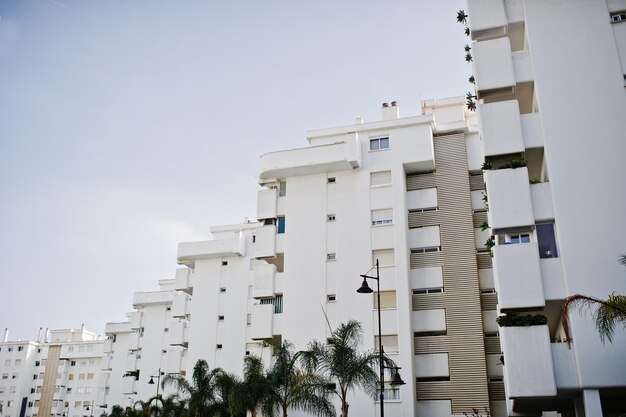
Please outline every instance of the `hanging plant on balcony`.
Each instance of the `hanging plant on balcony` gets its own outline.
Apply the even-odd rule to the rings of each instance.
[[[467,19],[468,15],[462,9],[457,11],[457,22],[462,24],[465,25],[467,24]]]
[[[481,170],[482,169],[483,171],[487,170],[491,170],[492,168],[492,164],[490,162],[486,161],[482,164]]]
[[[480,227],[482,231],[484,231],[488,229],[489,229],[489,225],[487,221],[484,221],[481,225]]]
[[[470,52],[467,52],[465,56],[465,61],[468,62],[468,63],[473,61],[473,58]]]
[[[495,241],[493,237],[491,237],[485,241],[485,246],[490,252],[492,249],[495,245]]]
[[[469,27],[466,27],[464,32],[466,36],[470,36],[470,31]]]
[[[475,78],[472,74],[468,79],[468,82],[472,84],[475,84]]]
[[[499,316],[496,320],[497,324],[501,327],[514,327],[531,326],[546,325],[548,320],[546,316],[541,314],[530,315],[520,315],[515,312],[508,312],[503,315]]]
[[[466,105],[469,111],[475,111],[476,109],[476,102],[473,100],[477,98],[477,97],[470,92],[469,91],[466,95]]]

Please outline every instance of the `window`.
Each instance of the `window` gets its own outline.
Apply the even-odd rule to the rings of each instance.
[[[12,375],[12,379],[18,379],[19,374],[17,373],[13,373]]]
[[[386,387],[383,391],[383,397],[385,401],[390,400],[400,400],[400,389],[395,387]],[[376,389],[376,402],[380,402],[380,389]]]
[[[391,291],[380,291],[380,309],[392,309],[397,308],[396,295],[396,291],[395,290]],[[377,309],[378,307],[378,293],[374,291],[374,308]]]
[[[450,377],[448,376],[432,376],[430,377],[418,377],[417,376],[416,381],[421,382],[429,382],[446,381],[450,381]]]
[[[94,373],[87,373],[87,380],[92,380],[94,377]]]
[[[264,298],[260,299],[260,304],[263,305],[267,305],[271,304],[274,305],[274,313],[277,314],[281,314],[283,311],[283,295],[276,295],[275,297],[269,298]]]
[[[77,393],[79,394],[83,394],[84,392],[84,387],[78,387],[76,390]]]
[[[86,389],[84,390],[85,394],[89,394],[92,393],[92,387],[88,387],[90,386],[84,388]]]
[[[31,401],[29,401],[27,406],[28,408],[32,408],[33,406],[33,402]]]
[[[90,366],[94,366],[95,365],[95,361],[94,359],[90,359],[88,362],[89,367]]]
[[[36,393],[41,393],[42,391],[42,386],[38,386],[37,388],[36,386]]]
[[[280,234],[281,234],[285,233],[285,217],[283,216],[279,216],[278,219],[277,233]]]
[[[519,234],[514,234],[508,235],[507,243],[515,244],[524,243],[529,243],[530,241],[530,234],[528,233],[523,233]]]
[[[398,345],[398,334],[392,335],[383,335],[381,339],[384,353],[395,353],[399,352]],[[379,342],[379,337],[375,335],[374,349],[378,352]]]
[[[392,183],[391,171],[381,171],[379,172],[374,172],[370,173],[370,186],[380,186],[391,185]]]
[[[24,346],[18,346],[18,351],[23,351],[24,350]]]
[[[143,337],[145,332],[145,328],[143,327],[142,326],[139,330],[139,337]]]
[[[6,367],[7,367],[11,365],[11,361],[10,359],[6,359],[4,365]]]
[[[218,321],[223,321],[224,319],[224,315],[219,315],[218,317]]]
[[[439,336],[443,336],[447,335],[447,330],[443,330],[439,331],[430,331],[418,332],[414,332],[414,337],[426,337]]]
[[[409,209],[408,212],[411,213],[420,213],[425,212],[436,211],[439,209],[436,207],[427,207],[429,208],[425,208]]]
[[[536,231],[539,250],[540,258],[549,258],[558,257],[558,251],[556,246],[556,242],[554,228],[554,223],[544,223],[542,224],[536,224]]]
[[[169,332],[169,328],[165,327],[167,328],[164,328],[163,332]]]
[[[40,361],[35,361],[35,365],[36,367],[40,366]]]
[[[413,293],[414,295],[425,294],[429,294],[440,293],[444,292],[444,291],[442,287],[438,287],[439,288],[414,289],[413,288]]]
[[[82,406],[82,402],[80,401],[75,401],[74,406],[76,408],[80,407]]]
[[[70,380],[74,380],[74,375],[75,374],[71,373],[68,375],[68,379]]]
[[[440,247],[423,247],[419,248],[411,248],[411,254],[418,254],[425,253],[438,252],[441,250]]]
[[[495,289],[483,289],[479,292],[482,294],[494,294],[496,293]]]
[[[9,389],[9,393],[12,394],[16,393],[16,386],[11,386]]]
[[[2,379],[4,380],[8,379],[8,373],[3,373],[2,375]]]
[[[279,194],[277,195],[281,196],[285,196],[286,194],[286,181],[279,181],[279,187],[278,185]]]
[[[378,210],[371,210],[371,220],[372,226],[377,226],[391,224],[393,223],[393,209],[382,209]]]
[[[21,359],[15,359],[14,365],[16,366],[20,366],[21,364]]]
[[[382,137],[380,138],[370,139],[370,151],[374,151],[378,150],[389,149],[389,138],[387,137]]]
[[[495,331],[497,332],[486,332],[484,333],[484,337],[499,337],[499,332]]]
[[[36,374],[33,375],[33,380],[37,380],[38,379],[38,375]]]
[[[71,360],[70,362],[70,366],[76,366],[76,362],[75,360]]]
[[[83,380],[85,379],[85,375],[84,373],[80,373],[78,377],[78,380]]]
[[[74,350],[74,346],[68,346],[68,352],[73,352]]]
[[[67,391],[68,394],[72,392],[72,388],[70,387],[68,387],[66,391]]]
[[[218,349],[222,349],[223,345],[221,344],[217,344],[216,347]]]
[[[380,267],[389,267],[395,265],[395,249],[382,249],[380,250],[376,250],[372,251],[372,264],[375,264],[377,260]]]
[[[33,394],[34,394],[36,390],[34,389],[36,388],[31,388],[30,393]]]
[[[226,288],[225,287],[221,287],[220,290],[221,294],[222,293],[226,292]]]
[[[12,352],[13,351],[13,347],[8,347],[8,352]]]
[[[252,235],[252,242],[255,243],[256,241],[256,235]]]
[[[330,221],[335,221],[336,219],[336,215],[334,214],[330,214],[328,215],[327,216],[327,221],[332,222]]]
[[[7,402],[7,407],[12,407],[14,403],[14,401],[10,400],[8,401]]]
[[[252,314],[251,316],[251,314],[247,314],[246,319],[246,323],[247,325],[251,325]]]
[[[626,11],[622,11],[618,12],[615,12],[611,13],[611,22],[615,23],[618,22],[626,21]]]
[[[328,177],[327,182],[330,183],[334,183],[336,182],[336,178],[334,177]]]
[[[0,394],[3,394],[5,391],[5,387],[0,387]]]
[[[228,265],[228,261],[222,261],[221,265],[223,266],[227,266]]]
[[[336,259],[336,254],[334,253],[328,253],[327,256],[327,261],[335,261]]]
[[[328,302],[332,302],[336,301],[336,295],[334,294],[328,294],[327,296],[327,300]]]

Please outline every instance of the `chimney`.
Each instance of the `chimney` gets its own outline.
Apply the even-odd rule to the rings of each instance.
[[[5,328],[3,338],[3,343],[9,342],[8,341],[9,336],[9,332],[8,328]]]
[[[40,327],[38,333],[37,341],[38,343],[42,343],[42,337],[43,329],[44,328]]]
[[[382,104],[382,119],[385,120],[389,120],[398,119],[399,117],[399,107],[397,102],[392,100],[391,104],[385,103]]]

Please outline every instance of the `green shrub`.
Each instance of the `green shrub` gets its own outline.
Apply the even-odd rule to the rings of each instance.
[[[531,326],[543,325],[547,324],[547,317],[541,314],[531,315],[532,314],[524,315],[520,315],[515,312],[507,312],[506,314],[499,316],[496,320],[497,324],[501,327],[508,327]]]

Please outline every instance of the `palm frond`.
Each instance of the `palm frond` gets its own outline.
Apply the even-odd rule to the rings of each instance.
[[[572,308],[576,308],[581,312],[591,310],[600,338],[603,344],[607,340],[612,344],[614,333],[614,329],[617,322],[626,322],[626,296],[622,295],[617,295],[613,293],[605,300],[593,297],[577,294],[567,297],[563,304],[561,312],[561,320],[568,343],[572,342],[569,321],[569,313]]]

